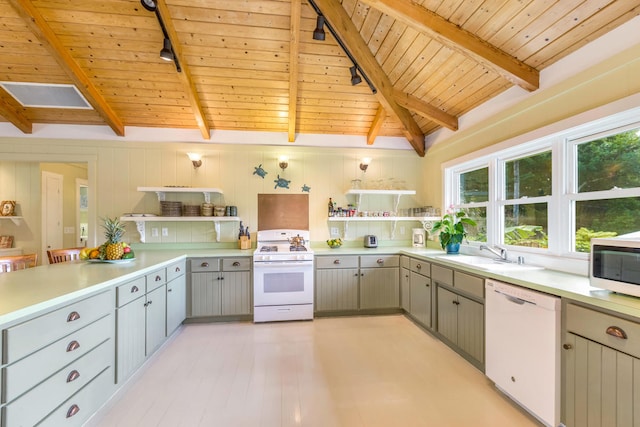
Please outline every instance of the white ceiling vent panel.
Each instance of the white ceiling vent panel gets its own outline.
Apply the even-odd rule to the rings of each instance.
[[[24,107],[52,108],[75,109],[93,109],[90,105],[74,85],[55,84],[26,83],[18,82],[0,82],[0,85]]]

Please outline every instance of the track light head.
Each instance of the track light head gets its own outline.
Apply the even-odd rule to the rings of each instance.
[[[154,0],[141,0],[141,3],[144,8],[149,11],[154,12],[156,11],[157,7],[157,2]]]
[[[317,18],[317,25],[313,33],[313,39],[316,40],[324,41],[325,39],[325,32],[323,28],[325,23],[325,19],[323,15],[318,15]]]
[[[350,67],[351,77],[351,84],[354,85],[361,83],[362,79],[358,74],[357,72],[357,68],[354,64],[354,66]]]
[[[172,49],[171,42],[168,38],[164,38],[163,46],[162,50],[160,52],[160,56],[163,60],[170,61],[174,61],[174,55]]]

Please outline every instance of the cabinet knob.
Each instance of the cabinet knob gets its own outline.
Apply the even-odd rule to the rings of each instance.
[[[568,344],[564,344],[563,347],[565,350],[569,350],[572,349],[572,345],[567,343]]]
[[[133,287],[132,285],[131,292],[132,293],[136,293],[140,290],[139,289],[138,287],[134,285]]]
[[[625,331],[619,327],[615,326],[609,326],[606,330],[606,334],[610,335],[616,338],[623,339],[627,339],[627,335]]]
[[[209,263],[207,262],[202,262],[201,265],[201,267],[205,267],[203,268],[209,267]]]
[[[68,410],[66,416],[66,418],[70,418],[77,414],[80,410],[79,406],[77,404],[73,404]]]
[[[78,371],[74,369],[69,373],[67,377],[66,382],[69,383],[75,380],[80,377],[80,375]]]
[[[420,266],[422,265],[418,263],[417,265],[416,263],[416,268],[420,270],[422,266]]]
[[[337,264],[335,265],[341,264],[341,260],[339,259],[335,259],[333,262],[333,264]]]
[[[67,318],[67,322],[71,322],[80,319],[80,316],[78,312],[76,311],[74,311],[70,313]]]
[[[381,265],[385,262],[384,261],[383,259],[378,259],[376,262]]]
[[[72,340],[68,345],[66,349],[67,352],[70,352],[75,350],[79,348],[80,346],[80,345],[77,340]]]
[[[240,262],[236,261],[234,262],[233,262],[232,266],[237,267],[241,266],[240,265]]]

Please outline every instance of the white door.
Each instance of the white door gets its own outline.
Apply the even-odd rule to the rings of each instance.
[[[87,245],[88,233],[88,180],[84,179],[76,178],[76,204],[77,208],[76,219],[77,224],[76,225],[77,247],[84,247]]]
[[[63,242],[63,175],[42,171],[42,247],[41,264],[48,264],[46,250],[51,249],[62,248]]]

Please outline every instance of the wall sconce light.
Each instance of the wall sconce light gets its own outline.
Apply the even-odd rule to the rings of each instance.
[[[198,168],[202,165],[202,161],[201,158],[202,158],[201,154],[195,153],[189,152],[191,153],[187,153],[187,154],[193,165],[195,170],[196,169]]]
[[[286,156],[280,156],[279,159],[279,164],[278,162],[279,167],[282,169],[283,173],[284,171],[288,166],[288,157]]]
[[[360,164],[359,167],[365,174],[366,172],[366,171],[371,161],[371,158],[367,157],[366,157],[362,159]]]
[[[325,40],[325,32],[323,28],[325,23],[325,19],[323,15],[318,15],[317,18],[317,25],[313,33],[313,39],[322,41]]]

